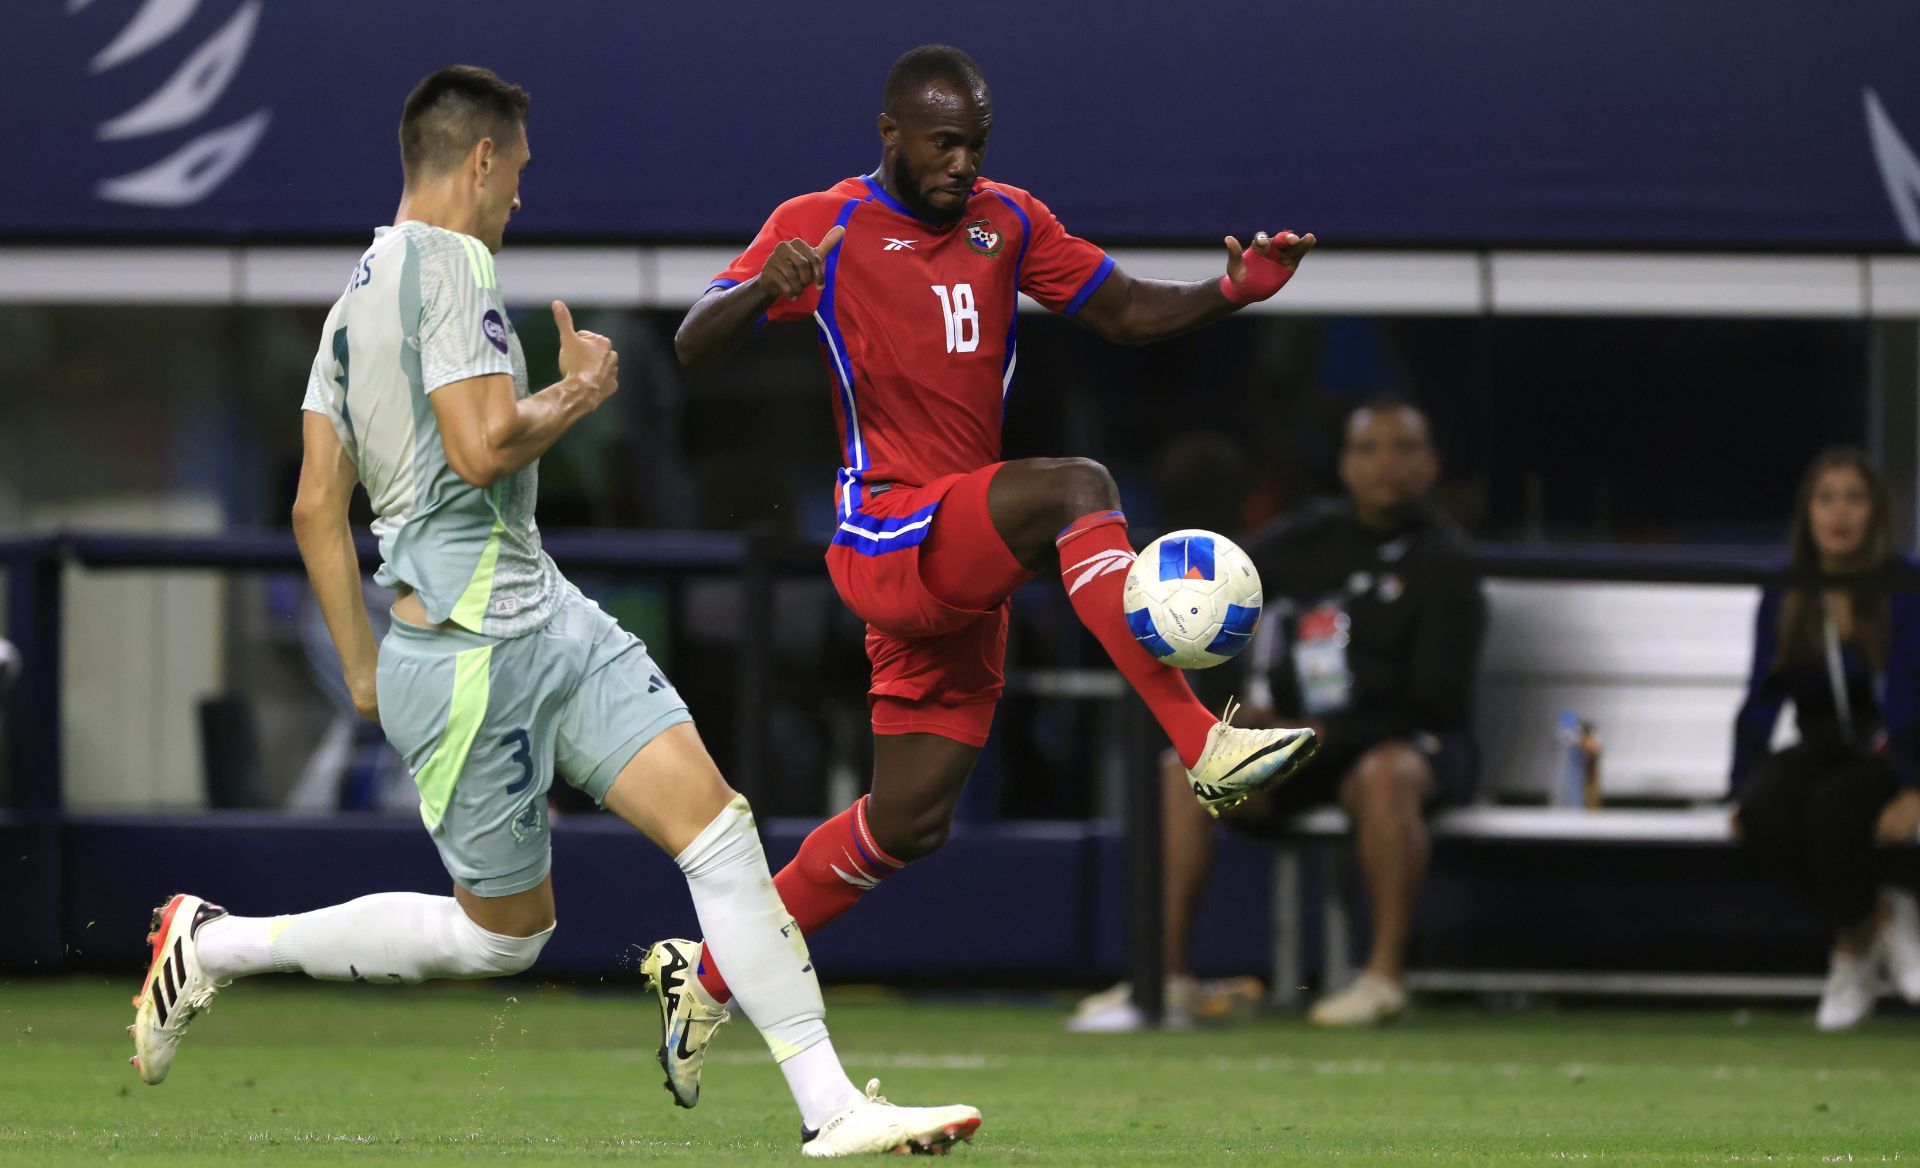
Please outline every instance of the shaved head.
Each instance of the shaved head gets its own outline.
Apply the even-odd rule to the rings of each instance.
[[[882,112],[898,120],[905,120],[917,114],[930,92],[950,91],[972,105],[990,106],[990,96],[984,77],[975,61],[964,50],[948,45],[931,44],[910,50],[898,58],[888,71],[883,90]]]

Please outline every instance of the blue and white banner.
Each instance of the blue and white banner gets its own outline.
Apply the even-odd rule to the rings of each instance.
[[[394,132],[402,99],[418,77],[452,61],[486,64],[535,94],[519,239],[746,240],[779,200],[873,167],[881,76],[897,52],[930,39],[960,44],[980,59],[996,99],[989,175],[1035,190],[1078,232],[1102,242],[1204,243],[1265,226],[1316,230],[1328,243],[1415,246],[1505,245],[1900,250],[1920,245],[1920,5],[1907,0],[1615,0],[1602,4],[1396,0],[1065,4],[665,3],[654,0],[327,0],[9,0],[0,19],[0,84],[16,166],[0,190],[0,234],[7,237],[358,238],[390,216],[400,185]]]

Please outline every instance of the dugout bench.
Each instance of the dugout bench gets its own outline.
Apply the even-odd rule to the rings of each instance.
[[[1436,849],[1448,845],[1714,851],[1733,847],[1726,798],[1734,719],[1744,697],[1759,590],[1750,585],[1582,582],[1494,579],[1487,583],[1490,618],[1477,695],[1477,734],[1485,755],[1480,787],[1484,803],[1441,810],[1429,822]],[[1354,899],[1359,893],[1345,814],[1327,806],[1291,820],[1274,865],[1273,978],[1270,996],[1275,1005],[1297,1006],[1301,999],[1307,920],[1322,923],[1323,985],[1342,986],[1353,977]],[[1455,968],[1421,965],[1417,944],[1406,983],[1413,991],[1802,998],[1818,996],[1818,975],[1724,971],[1623,972],[1593,969]],[[1564,758],[1554,730],[1563,709],[1595,724],[1603,742],[1601,786],[1607,800],[1643,805],[1595,809],[1543,806]],[[1323,849],[1329,861],[1315,913],[1308,911],[1304,852]],[[1774,732],[1776,745],[1791,739],[1791,709]]]

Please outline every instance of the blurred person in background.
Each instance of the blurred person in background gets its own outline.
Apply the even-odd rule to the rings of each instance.
[[[1366,1026],[1401,1013],[1408,999],[1402,985],[1414,907],[1427,869],[1429,846],[1424,811],[1470,799],[1477,774],[1477,752],[1470,733],[1475,673],[1486,622],[1486,606],[1465,535],[1427,502],[1440,470],[1425,415],[1404,401],[1381,398],[1351,413],[1338,465],[1347,497],[1307,506],[1249,546],[1262,580],[1267,611],[1243,666],[1223,666],[1218,673],[1242,669],[1250,721],[1312,725],[1324,739],[1321,751],[1287,782],[1222,815],[1223,822],[1256,835],[1277,834],[1289,818],[1314,805],[1338,802],[1354,825],[1360,867],[1372,905],[1373,943],[1365,969],[1353,983],[1320,1000],[1310,1015],[1317,1025]],[[1213,865],[1216,835],[1204,813],[1175,797],[1182,774],[1167,771],[1164,825],[1168,1021],[1190,1025],[1200,987],[1188,972],[1192,926]],[[1068,1028],[1081,1031],[1132,1030],[1140,1019],[1124,984],[1082,1001]]]
[[[17,648],[10,641],[0,637],[0,731],[4,731],[5,725],[6,702],[10,695],[13,687],[24,671],[24,661]]]
[[[1815,1018],[1819,1030],[1845,1030],[1863,1021],[1873,1009],[1883,968],[1909,1002],[1920,1002],[1920,909],[1911,893],[1884,883],[1878,846],[1913,841],[1920,830],[1920,766],[1916,757],[1916,725],[1920,717],[1920,594],[1858,588],[1767,588],[1758,609],[1749,692],[1736,723],[1732,786],[1734,831],[1749,855],[1808,894],[1836,931],[1828,977]],[[1810,573],[1890,574],[1913,566],[1894,554],[1887,490],[1879,473],[1859,451],[1834,448],[1815,458],[1800,485],[1792,526],[1790,571]],[[1786,701],[1794,704],[1800,742],[1771,754],[1769,742]]]

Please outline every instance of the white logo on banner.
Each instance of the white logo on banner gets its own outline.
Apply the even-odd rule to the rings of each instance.
[[[1907,241],[1920,246],[1920,160],[1887,113],[1873,89],[1866,88],[1864,96],[1869,137],[1887,194]]]
[[[136,106],[96,127],[97,137],[104,141],[132,140],[200,123],[222,97],[244,61],[258,25],[263,0],[246,0],[216,33],[187,56],[165,83]],[[106,201],[154,207],[180,207],[199,202],[223,184],[251,154],[271,120],[271,109],[262,108],[230,124],[207,130],[160,160],[136,171],[103,180],[96,186],[96,196]],[[96,75],[133,59],[162,43],[184,26],[198,8],[200,0],[145,0],[126,28],[90,61],[89,72]],[[92,0],[68,0],[69,15],[87,6]]]

